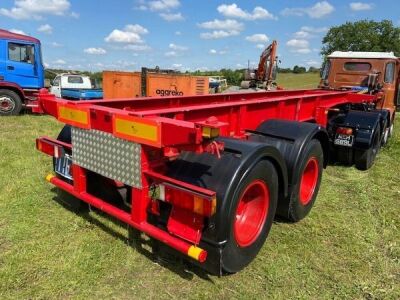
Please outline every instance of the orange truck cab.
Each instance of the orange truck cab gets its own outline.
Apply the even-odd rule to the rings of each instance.
[[[380,94],[380,100],[378,107],[390,111],[391,118],[393,121],[396,107],[400,105],[400,59],[391,52],[348,52],[336,51],[327,56],[327,60],[324,65],[321,71],[321,79],[319,87],[324,89],[345,90],[357,90],[361,93]]]

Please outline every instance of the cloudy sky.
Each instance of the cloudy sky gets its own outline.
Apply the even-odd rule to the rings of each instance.
[[[0,28],[27,34],[38,38],[42,41],[45,66],[85,70],[136,70],[143,66],[151,67],[172,68],[183,70],[211,70],[223,68],[241,68],[247,66],[247,62],[256,63],[263,48],[275,38],[278,42],[278,52],[283,67],[290,67],[296,64],[307,66],[319,66],[321,62],[320,51],[322,38],[328,28],[349,21],[364,19],[382,20],[390,19],[399,27],[398,0],[375,0],[364,2],[334,0],[324,1],[293,1],[285,0],[251,1],[191,0],[117,0],[111,1],[91,0],[0,0]]]

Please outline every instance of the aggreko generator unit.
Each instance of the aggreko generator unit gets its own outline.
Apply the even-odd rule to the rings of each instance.
[[[389,109],[378,109],[381,99],[375,95],[362,94],[352,91],[334,91],[317,89],[195,96],[139,98],[77,102],[58,99],[44,91],[39,98],[44,111],[66,124],[57,139],[42,137],[37,139],[37,149],[53,157],[55,175],[48,175],[47,180],[68,196],[64,200],[81,206],[89,204],[127,224],[132,228],[173,249],[210,272],[220,274],[240,271],[254,259],[266,239],[276,215],[294,222],[301,220],[309,213],[317,197],[323,169],[329,161],[344,149],[352,149],[355,154],[356,166],[361,169],[369,169],[383,141],[383,136],[394,120]]]
[[[180,73],[173,70],[165,70],[157,68],[153,69],[144,68],[139,72],[103,71],[103,86],[104,98],[109,99],[140,97],[186,96],[195,95],[205,95],[209,93],[209,78],[206,76],[194,76]]]

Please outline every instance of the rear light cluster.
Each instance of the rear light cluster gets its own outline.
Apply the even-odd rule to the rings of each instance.
[[[41,139],[37,139],[36,142],[36,148],[40,151],[50,156],[52,156],[56,158],[62,157],[64,154],[64,148],[61,146],[57,145],[45,140]]]
[[[166,183],[154,185],[151,189],[150,194],[151,198],[160,200],[169,203],[174,206],[193,212],[199,215],[205,216],[209,217],[216,213],[216,197],[209,197],[195,193],[191,191],[175,186]]]
[[[336,131],[336,133],[344,135],[351,135],[353,134],[353,130],[352,128],[342,127],[338,127]]]

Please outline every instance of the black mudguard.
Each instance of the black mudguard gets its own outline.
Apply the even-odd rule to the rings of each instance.
[[[329,140],[328,135],[325,129],[319,125],[314,123],[301,122],[281,120],[276,120],[272,119],[262,123],[253,133],[250,137],[249,140],[265,143],[274,146],[278,149],[284,158],[287,166],[289,184],[291,184],[297,180],[296,175],[296,168],[306,144],[313,139],[318,139],[321,143],[324,153],[324,168],[327,165],[329,156]]]
[[[378,124],[380,125],[381,133],[385,130],[387,125],[385,125],[387,120],[390,120],[390,116],[388,110],[362,111],[350,110],[346,115],[341,123],[334,123],[338,127],[340,126],[352,128],[355,132],[354,139],[353,148],[358,149],[364,150],[370,148],[372,143],[372,137],[373,137]]]
[[[220,254],[227,240],[230,231],[228,219],[229,213],[232,208],[232,200],[237,187],[240,182],[252,168],[255,165],[261,160],[266,159],[273,163],[277,171],[279,178],[279,193],[286,197],[288,184],[287,171],[285,161],[280,153],[275,147],[261,143],[240,140],[229,138],[219,138],[218,140],[224,143],[225,149],[220,158],[216,156],[207,153],[199,154],[188,152],[182,153],[177,160],[170,162],[168,168],[168,175],[174,178],[216,191],[217,193],[217,211],[215,215],[210,218],[202,235],[202,238],[199,246],[208,251],[208,259],[201,267],[213,273],[221,273],[220,258]]]
[[[261,142],[276,147],[284,157],[288,172],[289,194],[290,196],[293,187],[299,179],[300,173],[298,169],[299,162],[301,159],[306,145],[313,139],[317,139],[320,141],[324,154],[324,166],[325,168],[329,161],[329,139],[326,129],[317,124],[313,123],[279,120],[273,119],[262,123],[256,130],[251,132],[250,140]],[[287,214],[287,209],[289,198],[285,197],[286,198],[280,198],[278,203],[277,214],[282,216]]]

